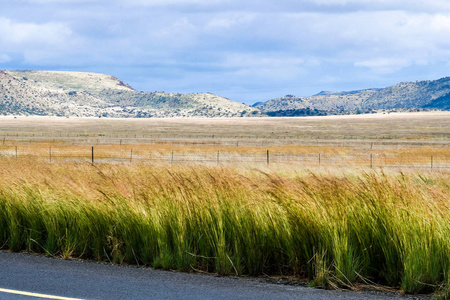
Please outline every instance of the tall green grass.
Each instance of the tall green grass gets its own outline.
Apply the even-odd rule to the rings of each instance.
[[[244,170],[223,167],[130,165],[50,164],[2,160],[0,175],[0,247],[14,251],[28,250],[66,258],[76,257],[113,262],[153,266],[158,268],[215,272],[222,274],[279,275],[309,278],[314,285],[328,287],[351,287],[358,283],[373,283],[397,287],[408,293],[431,292],[448,289],[450,265],[450,175],[446,173],[407,173],[390,174],[372,171],[340,174],[336,172],[318,173],[304,172]]]

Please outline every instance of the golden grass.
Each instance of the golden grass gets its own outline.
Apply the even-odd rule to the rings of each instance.
[[[337,146],[336,142],[357,143],[367,148],[372,142],[379,146],[383,143],[398,143],[407,146],[449,141],[450,112],[431,112],[429,113],[392,114],[382,115],[313,117],[309,118],[234,118],[212,119],[117,119],[34,117],[0,117],[0,137],[6,138],[5,142],[14,142],[23,143],[48,141],[58,143],[92,144],[98,141],[102,144],[119,144],[121,139],[123,143],[138,144],[157,142],[177,143],[182,142],[200,145],[213,143],[231,145],[238,143],[251,146],[280,145],[304,143],[311,145],[330,145]]]
[[[447,288],[450,260],[448,256],[450,225],[450,175],[449,171],[417,172],[412,170],[402,173],[349,169],[294,169],[290,167],[264,168],[248,168],[217,166],[127,163],[123,164],[99,164],[39,161],[24,159],[0,159],[0,245],[13,251],[28,250],[67,258],[76,257],[173,269],[215,272],[223,274],[275,275],[308,277],[315,285],[349,287],[359,283],[372,282],[401,288],[408,293],[429,292]]]
[[[290,276],[309,279],[315,286],[352,288],[357,284],[370,282],[400,288],[407,293],[440,292],[449,295],[450,173],[449,122],[448,113],[411,115],[355,117],[207,120],[123,120],[6,118],[0,127],[4,139],[0,141],[0,247],[14,251],[27,250],[68,258],[76,257],[121,263],[148,265],[160,268],[235,274]],[[92,145],[95,150],[95,164],[90,163]],[[270,164],[266,159],[267,149],[270,154]]]
[[[450,148],[443,147],[425,148],[406,148],[358,149],[326,146],[320,147],[292,145],[261,147],[188,146],[154,145],[139,144],[131,145],[94,145],[94,162],[128,162],[171,163],[217,164],[239,166],[247,166],[253,164],[263,165],[267,163],[267,151],[269,151],[269,165],[283,164],[292,165],[298,167],[372,167],[376,168],[399,167],[446,169],[450,168]],[[92,146],[75,145],[33,144],[31,145],[0,145],[0,157],[9,158],[24,158],[56,162],[81,161],[92,161]]]

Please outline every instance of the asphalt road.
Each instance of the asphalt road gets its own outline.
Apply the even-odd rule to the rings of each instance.
[[[428,299],[423,297],[404,296],[390,293],[364,292],[329,291],[297,286],[269,283],[260,280],[231,277],[221,277],[210,275],[181,273],[126,266],[122,266],[82,261],[68,261],[40,256],[12,253],[0,251],[0,300],[39,299],[106,299],[110,300],[121,299],[254,299],[260,300],[271,299],[363,299],[371,300],[384,299]],[[26,295],[22,293],[33,293]]]

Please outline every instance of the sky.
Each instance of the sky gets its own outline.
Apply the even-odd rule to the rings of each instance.
[[[324,91],[342,91],[386,87],[403,81],[432,80],[450,75],[450,0],[185,0],[0,0],[0,70],[52,70],[93,72],[113,75],[140,91],[161,91],[186,93],[209,92],[240,102],[251,104],[287,95],[308,96]]]

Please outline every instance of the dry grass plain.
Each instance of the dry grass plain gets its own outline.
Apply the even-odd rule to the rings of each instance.
[[[280,276],[310,281],[313,286],[357,289],[363,286],[388,286],[409,293],[437,293],[447,300],[450,294],[450,148],[450,111],[433,113],[299,118],[209,119],[76,119],[33,117],[0,117],[0,200],[0,249],[36,252],[67,259],[80,258],[188,271],[257,276]],[[91,147],[95,147],[95,163],[91,164]]]
[[[267,151],[269,151],[269,164],[281,163],[307,167],[320,166],[411,166],[435,168],[450,168],[450,112],[428,112],[426,113],[402,113],[294,118],[234,118],[212,119],[118,119],[80,118],[32,117],[0,117],[0,155],[7,157],[39,157],[50,160],[81,158],[85,160],[91,160],[91,147],[95,146],[95,159],[99,162],[121,161],[217,163],[253,164],[258,163],[267,164]]]
[[[252,144],[252,140],[257,140],[255,144],[265,142],[268,146],[294,144],[300,141],[309,142],[331,142],[337,140],[385,141],[407,142],[411,143],[434,142],[450,142],[450,112],[426,112],[424,113],[403,113],[293,118],[229,118],[203,119],[199,118],[161,119],[121,119],[34,117],[0,117],[0,136],[17,140],[36,141],[49,139],[62,142],[70,142],[74,139],[79,143],[93,139],[98,139],[103,143],[116,144],[118,138],[134,144],[145,143],[156,140],[204,142],[221,144],[225,144],[230,141],[241,141],[244,145]]]

